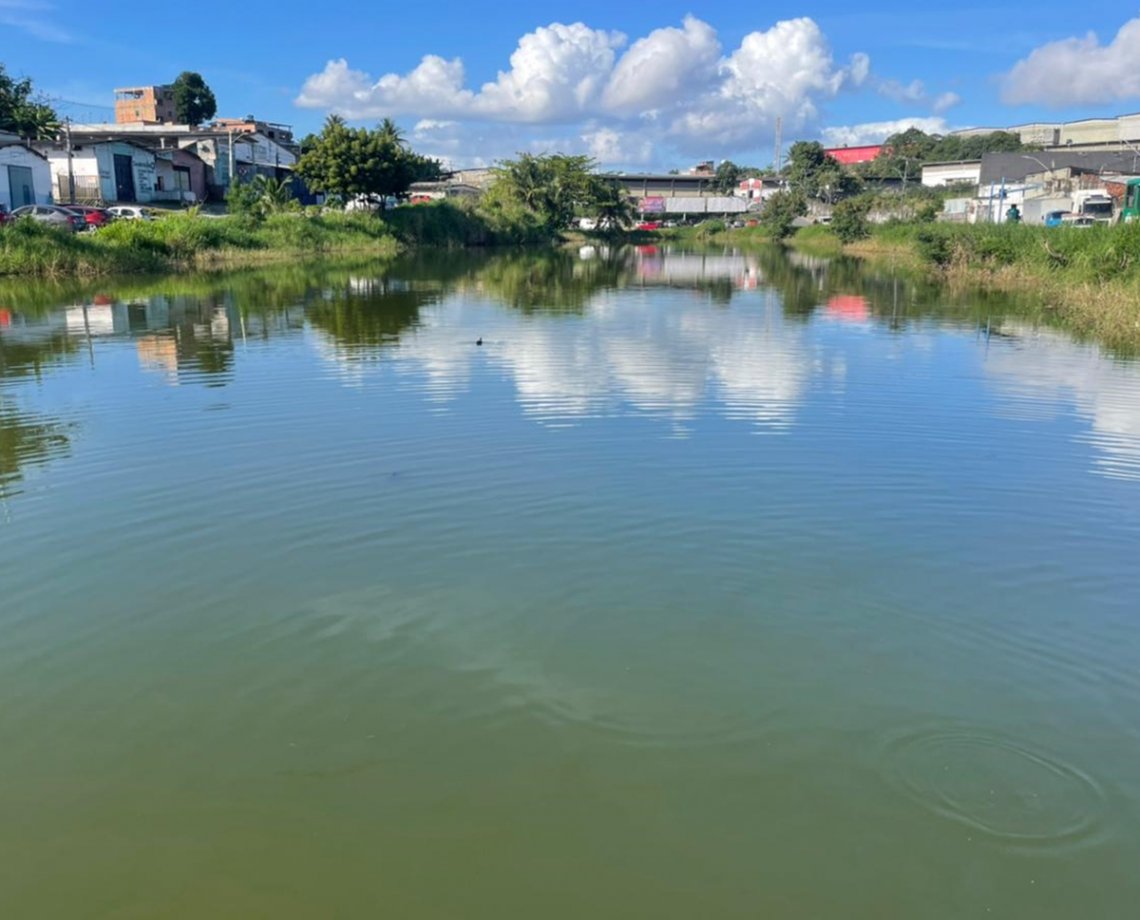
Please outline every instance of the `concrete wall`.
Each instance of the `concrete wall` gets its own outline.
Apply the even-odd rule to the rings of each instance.
[[[205,201],[208,193],[206,172],[208,168],[201,160],[183,149],[159,151],[156,157],[156,177],[155,200],[194,202]]]
[[[938,187],[952,184],[967,183],[976,185],[980,182],[981,162],[976,162],[923,165],[921,182],[924,187]]]
[[[27,167],[32,170],[32,183],[36,204],[50,204],[52,200],[51,172],[47,161],[23,146],[14,145],[0,148],[0,202],[10,210],[23,205],[23,200],[15,201],[9,185],[8,165]]]
[[[1092,119],[1085,121],[1065,123],[1061,128],[1059,145],[1078,144],[1089,144],[1112,143],[1120,140],[1120,126],[1117,119]]]
[[[156,170],[154,153],[126,143],[114,142],[83,145],[73,152],[71,167],[76,180],[77,200],[110,203],[118,201],[114,169],[114,156],[118,154],[130,156],[132,160],[132,171],[137,202],[145,204],[155,199]],[[47,154],[53,179],[53,186],[62,196],[67,190],[68,160],[66,151],[52,148]]]
[[[110,143],[94,145],[105,202],[113,202],[119,200],[115,179],[114,158],[117,154],[132,157],[132,171],[137,203],[147,203],[153,201],[156,183],[156,169],[154,153],[123,142]]]

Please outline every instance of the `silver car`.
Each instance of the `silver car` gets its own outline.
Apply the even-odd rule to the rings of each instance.
[[[113,206],[106,209],[114,218],[122,220],[143,220],[147,221],[155,219],[152,209],[136,206]]]
[[[29,205],[18,208],[11,212],[10,219],[17,220],[23,218],[27,218],[74,232],[85,228],[86,222],[83,216],[75,214],[59,207],[48,205]]]

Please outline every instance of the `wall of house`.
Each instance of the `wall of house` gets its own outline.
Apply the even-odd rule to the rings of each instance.
[[[201,159],[185,151],[175,149],[173,159],[174,166],[185,167],[189,169],[190,183],[190,188],[198,202],[205,201],[208,195],[207,166]]]
[[[72,159],[72,172],[75,178],[76,200],[80,202],[103,201],[102,182],[94,149],[85,147],[74,153]],[[51,150],[47,153],[51,177],[51,185],[57,201],[64,202],[68,201],[68,157],[64,150]]]
[[[297,158],[293,152],[259,133],[243,141],[234,143],[235,158],[238,162],[255,164],[259,167],[278,168],[292,168],[295,164]]]
[[[147,203],[154,200],[156,181],[156,172],[155,157],[153,153],[120,141],[103,144],[93,145],[98,164],[104,199],[107,203],[118,200],[114,168],[114,155],[130,156],[137,203]]]
[[[966,183],[977,185],[980,181],[981,165],[980,161],[975,163],[947,164],[936,164],[923,167],[921,182],[924,187],[935,187],[953,184]]]
[[[10,146],[0,148],[0,202],[10,210],[23,204],[23,201],[15,202],[9,184],[8,165],[29,167],[32,171],[32,182],[36,203],[41,204],[50,204],[52,200],[51,172],[48,163],[43,159],[22,146]]]
[[[185,151],[177,149],[157,152],[155,161],[156,169],[154,200],[200,202],[205,201],[208,193],[206,173],[206,165],[198,158]]]

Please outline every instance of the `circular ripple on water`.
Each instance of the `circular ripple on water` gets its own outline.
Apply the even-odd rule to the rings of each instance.
[[[920,804],[938,814],[1007,844],[1056,847],[1081,844],[1103,832],[1106,815],[1106,794],[1094,779],[1072,764],[1008,738],[963,728],[922,730],[894,737],[886,745],[884,769],[893,781]]]

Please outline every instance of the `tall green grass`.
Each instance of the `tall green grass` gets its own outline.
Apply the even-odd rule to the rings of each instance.
[[[274,258],[340,252],[367,252],[390,257],[403,247],[437,247],[454,248],[550,241],[544,231],[522,213],[485,212],[472,205],[441,202],[430,205],[398,208],[381,215],[362,213],[279,213],[260,219],[243,215],[211,217],[193,213],[174,214],[151,221],[117,221],[94,232],[75,235],[25,220],[0,228],[0,275],[79,276],[168,271],[206,264],[256,262]]]
[[[875,230],[874,237],[879,242],[912,246],[923,260],[941,269],[964,268],[996,270],[1017,266],[1028,272],[1040,272],[1080,282],[1100,282],[1140,278],[1140,224],[1082,227],[1044,227],[1019,224],[987,224],[971,225],[936,223],[923,224],[885,224]]]

